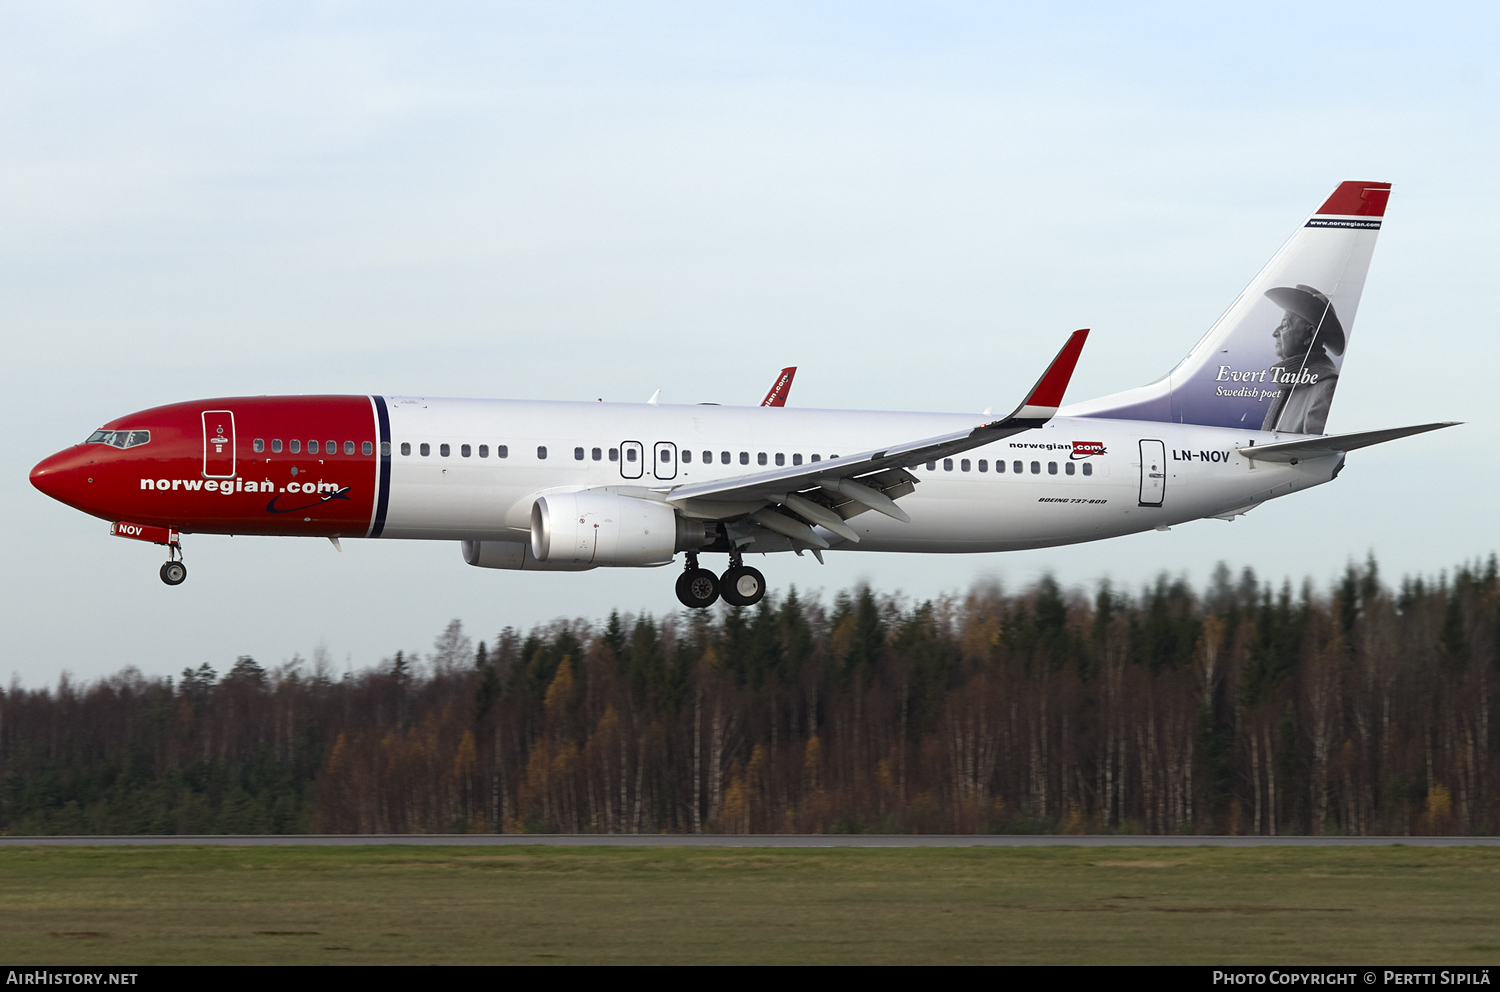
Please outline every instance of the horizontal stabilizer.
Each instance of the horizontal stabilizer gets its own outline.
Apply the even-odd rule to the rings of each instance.
[[[1458,425],[1460,422],[1443,422],[1373,431],[1316,437],[1256,446],[1240,448],[1239,453],[1250,459],[1285,462],[1314,458],[1344,452],[1430,431]]]

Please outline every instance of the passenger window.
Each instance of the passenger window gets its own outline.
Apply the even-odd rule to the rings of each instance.
[[[353,441],[344,441],[344,454],[351,456],[355,453],[355,445]]]
[[[508,458],[508,445],[496,445],[496,458]]]
[[[1048,462],[1048,475],[1056,475],[1058,471],[1058,467],[1056,462]]]
[[[943,459],[943,467],[944,471],[953,471],[953,461],[950,457],[949,459]]]
[[[926,463],[926,469],[929,471],[936,471],[936,461],[930,461]]]
[[[307,448],[309,454],[318,454],[320,449],[318,440],[309,440]]]
[[[618,460],[619,452],[617,448],[610,448],[608,454],[609,461],[614,462]]]
[[[602,450],[598,447],[593,447],[591,453],[592,460],[597,462],[602,460]]]
[[[404,456],[410,456],[411,452],[411,446],[409,442],[402,442],[400,446],[400,453]]]
[[[727,465],[731,463],[732,459],[731,453],[728,451],[721,451],[721,463]]]
[[[775,456],[775,464],[778,466],[785,466],[785,453],[777,453]]]
[[[329,454],[337,454],[337,442],[331,440],[326,443],[325,451]]]
[[[296,439],[293,439],[288,442],[288,449],[289,453],[300,453],[300,440]]]
[[[1041,470],[1040,462],[1036,461],[1032,461],[1030,468],[1032,474],[1040,474]]]
[[[702,452],[702,462],[705,464],[713,464],[713,452],[706,450]]]
[[[361,443],[361,453],[364,455],[371,455],[373,452],[373,447],[372,442],[366,441]]]
[[[1075,464],[1071,462],[1064,463],[1065,474],[1071,476],[1075,474],[1076,469]]]
[[[479,445],[477,453],[479,458],[488,458],[489,454],[489,449],[488,445]]]
[[[819,462],[821,459],[821,455],[815,453],[810,456],[810,462]]]
[[[660,449],[660,461],[665,464],[671,462],[671,451],[667,448]]]
[[[977,464],[978,472],[984,473],[988,471],[988,462],[984,459],[980,459]]]
[[[439,453],[441,457],[449,457],[451,452],[450,444],[446,443],[441,443],[439,449]]]
[[[681,463],[688,464],[692,462],[692,451],[689,449],[683,449],[681,456]]]
[[[1023,471],[1023,463],[1017,459],[1012,465],[1012,469],[1015,474],[1021,474]]]
[[[1083,476],[1092,476],[1092,464],[1088,462],[1085,462],[1082,467]]]
[[[426,457],[430,455],[431,451],[429,443],[424,442],[419,445],[419,453],[422,457]]]
[[[538,446],[536,450],[537,452],[537,458],[544,461],[547,457],[547,446]]]
[[[282,450],[282,443],[281,439],[272,439],[272,449],[273,453],[280,453]]]
[[[960,461],[960,470],[964,472],[969,472],[971,469],[971,462],[967,458]]]
[[[799,453],[794,453],[792,457],[792,462],[794,466],[800,466],[803,462],[803,456]]]
[[[471,457],[472,453],[472,447],[468,444],[463,444],[460,448],[460,456],[466,458]]]
[[[575,447],[574,452],[574,460],[581,461],[585,459],[584,447]]]
[[[767,465],[768,457],[766,452],[761,452],[757,454],[757,463],[762,466]],[[781,463],[779,455],[777,464]]]
[[[265,447],[264,440],[256,437],[253,442],[253,450],[258,453],[263,452]]]
[[[740,464],[745,465],[749,465],[749,455],[748,451],[742,451],[740,454]]]
[[[626,460],[629,462],[635,462],[637,459],[637,454],[636,449],[632,448],[626,450]]]

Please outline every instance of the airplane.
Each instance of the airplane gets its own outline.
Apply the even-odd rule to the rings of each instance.
[[[689,405],[437,398],[372,394],[218,398],[156,407],[113,420],[76,445],[40,461],[29,477],[42,493],[110,522],[113,535],[167,546],[160,576],[170,586],[184,581],[183,535],[217,534],[356,538],[454,541],[470,566],[530,571],[666,566],[685,556],[675,591],[685,607],[752,606],[765,595],[765,579],[745,555],[837,551],[980,553],[1051,547],[1159,529],[1201,518],[1233,519],[1265,502],[1336,479],[1349,451],[1454,424],[1445,422],[1327,436],[1324,429],[1391,185],[1343,182],[1302,225],[1178,365],[1153,383],[1066,407],[1062,400],[1089,331],[1075,331],[1024,399],[1006,416]],[[726,554],[729,566],[719,574],[699,564],[707,554]]]

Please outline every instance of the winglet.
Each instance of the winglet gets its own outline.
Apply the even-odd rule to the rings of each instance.
[[[1089,329],[1081,329],[1074,332],[1023,402],[1006,420],[1050,420],[1059,407],[1089,333]]]
[[[783,369],[760,405],[764,407],[783,407],[789,394],[789,393],[797,367],[789,367]]]

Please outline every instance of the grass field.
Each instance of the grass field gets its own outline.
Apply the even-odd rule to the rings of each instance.
[[[1500,851],[1494,848],[1176,849],[1107,848],[955,849],[411,848],[280,847],[4,848],[0,859],[0,964],[277,963],[1297,963],[1488,964],[1500,963]]]

